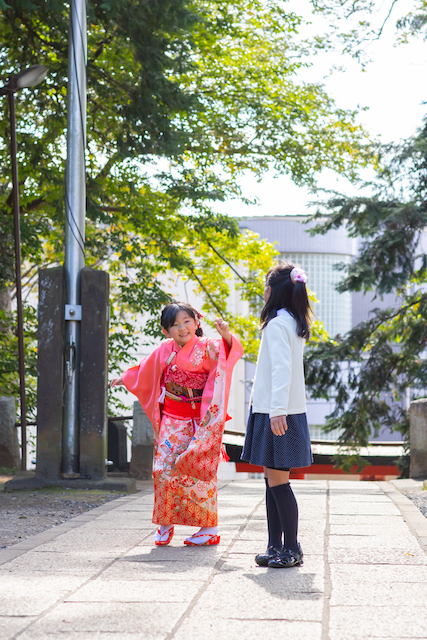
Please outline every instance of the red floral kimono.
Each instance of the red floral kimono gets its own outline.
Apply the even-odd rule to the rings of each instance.
[[[203,527],[217,526],[217,467],[223,455],[222,440],[233,367],[244,352],[240,343],[233,335],[231,349],[223,339],[201,338],[195,337],[181,349],[173,339],[166,340],[137,366],[130,368],[121,375],[127,389],[136,395],[152,424],[154,431],[154,456],[153,471],[155,495],[153,522],[159,524],[179,524]],[[187,396],[177,394],[179,389],[185,389]]]

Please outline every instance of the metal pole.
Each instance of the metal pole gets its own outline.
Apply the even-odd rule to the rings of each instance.
[[[77,474],[79,470],[79,379],[80,357],[80,287],[81,271],[84,266],[85,214],[86,200],[85,159],[86,135],[86,79],[87,33],[86,0],[71,0],[70,5],[68,81],[67,150],[65,197],[66,224],[65,229],[65,247],[66,313],[65,347],[66,351],[65,400],[63,434],[63,473],[67,475]]]
[[[19,187],[18,175],[17,154],[15,103],[13,91],[8,91],[9,109],[10,114],[12,175],[13,195],[14,240],[15,248],[15,267],[17,310],[18,340],[20,391],[21,435],[21,470],[26,470],[27,462],[27,436],[26,432],[27,422],[26,410],[25,379],[24,344],[23,319],[22,294],[21,271],[21,253],[20,220]]]

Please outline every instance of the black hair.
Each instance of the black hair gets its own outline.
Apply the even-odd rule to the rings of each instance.
[[[160,322],[161,326],[167,331],[175,322],[177,314],[181,311],[185,312],[196,321],[200,321],[200,315],[198,311],[188,303],[182,302],[174,302],[165,306],[161,313]],[[203,331],[200,324],[195,333],[199,337],[203,337]]]
[[[308,340],[310,335],[311,318],[313,311],[309,300],[305,283],[297,281],[295,284],[291,281],[290,274],[293,269],[298,265],[286,262],[278,265],[269,270],[266,276],[266,286],[271,287],[271,293],[261,312],[261,329],[265,328],[270,320],[277,316],[277,311],[284,307],[295,319],[297,323],[297,335]]]

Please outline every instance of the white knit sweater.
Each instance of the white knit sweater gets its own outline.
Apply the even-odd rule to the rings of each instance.
[[[251,399],[253,413],[266,413],[271,417],[304,413],[306,409],[306,402],[303,363],[303,353],[305,340],[297,335],[297,324],[294,318],[285,310],[281,309],[276,317],[270,320],[262,335]]]

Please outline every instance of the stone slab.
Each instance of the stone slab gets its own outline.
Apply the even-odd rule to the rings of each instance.
[[[330,606],[360,606],[371,607],[374,602],[376,607],[393,606],[401,609],[407,605],[409,600],[414,608],[420,608],[420,615],[427,601],[427,583],[407,583],[398,581],[392,582],[378,583],[363,581],[357,582],[353,580],[352,572],[349,571],[344,581],[339,581],[332,569],[332,581],[333,585],[332,595],[330,601]]]
[[[9,640],[29,625],[36,620],[36,617],[22,616],[4,616],[0,614],[0,640]]]
[[[396,582],[409,585],[421,583],[427,583],[427,565],[397,565],[380,564],[374,565],[348,564],[344,565],[335,564],[330,567],[331,576],[333,581],[340,585],[348,583],[351,575],[351,582],[357,585],[369,584],[371,583],[378,584],[391,583]]]
[[[116,556],[115,552],[109,551],[105,551],[99,558],[87,552],[78,556],[65,553],[59,553],[31,551],[12,560],[3,566],[9,571],[20,573],[22,574],[29,573],[36,575],[40,572],[61,573],[81,573],[89,576],[93,575],[110,564]]]
[[[146,581],[149,583],[156,581],[186,582],[192,580],[198,581],[202,580],[205,581],[209,579],[213,571],[212,563],[202,565],[196,562],[175,562],[172,560],[159,559],[143,560],[141,555],[134,555],[130,554],[121,558],[105,569],[99,577],[99,581],[106,582],[112,581],[114,585],[118,580],[135,581]]]
[[[392,606],[357,606],[335,606],[330,608],[330,640],[357,640],[368,638],[386,637],[391,639],[402,640],[406,638],[427,638],[427,609],[412,609],[412,615],[409,615],[411,609]]]
[[[1,590],[1,616],[35,616],[40,615],[83,584],[87,579],[83,576],[69,574],[65,577],[56,575],[46,574],[37,577],[37,589],[24,573],[18,574],[11,572],[0,572]]]
[[[63,601],[68,602],[104,602],[117,603],[138,602],[142,603],[171,602],[189,603],[205,584],[203,580],[180,580],[177,585],[174,581],[166,579],[153,581],[141,580],[113,580],[106,581],[99,577],[83,587],[77,592]]]
[[[79,633],[81,638],[90,638],[91,634],[108,633],[111,638],[121,638],[123,633],[133,633],[146,640],[164,640],[165,636],[171,631],[186,609],[186,603],[148,603],[143,607],[140,602],[128,603],[95,603],[78,602],[60,604],[29,628],[25,633],[20,636],[20,640],[37,640],[58,635],[63,638],[68,637],[68,632]]]
[[[225,586],[221,577],[218,573],[212,582],[200,597],[193,609],[194,616],[205,617],[210,617],[215,620],[232,618],[245,619],[267,619],[273,616],[276,620],[315,621],[322,622],[323,599],[317,589],[306,591],[302,589],[298,591],[284,589],[285,572],[277,569],[275,574],[270,575],[272,570],[255,575],[243,576],[238,580],[230,580]],[[295,568],[294,573],[298,573],[299,568]]]
[[[246,640],[274,640],[278,639],[291,640],[322,640],[322,627],[320,622],[287,620],[288,621],[274,619],[274,612],[272,612],[271,617],[257,620],[253,620],[235,618],[229,619],[201,619],[193,614],[190,619],[186,620],[173,635],[173,640],[221,640],[239,638]]]
[[[60,553],[67,554],[71,557],[75,556],[80,557],[85,554],[90,554],[101,555],[106,552],[111,553],[118,553],[132,548],[141,541],[143,534],[138,534],[138,531],[130,530],[123,531],[119,529],[95,531],[88,525],[82,528],[78,528],[66,533],[58,539],[48,542],[38,547],[34,552],[45,553]]]
[[[408,549],[398,547],[379,549],[375,548],[355,549],[350,546],[346,548],[329,549],[329,560],[330,564],[351,564],[374,565],[382,564],[393,565],[419,565],[423,566],[427,565],[427,559],[425,555],[419,548],[415,550],[412,546]]]

